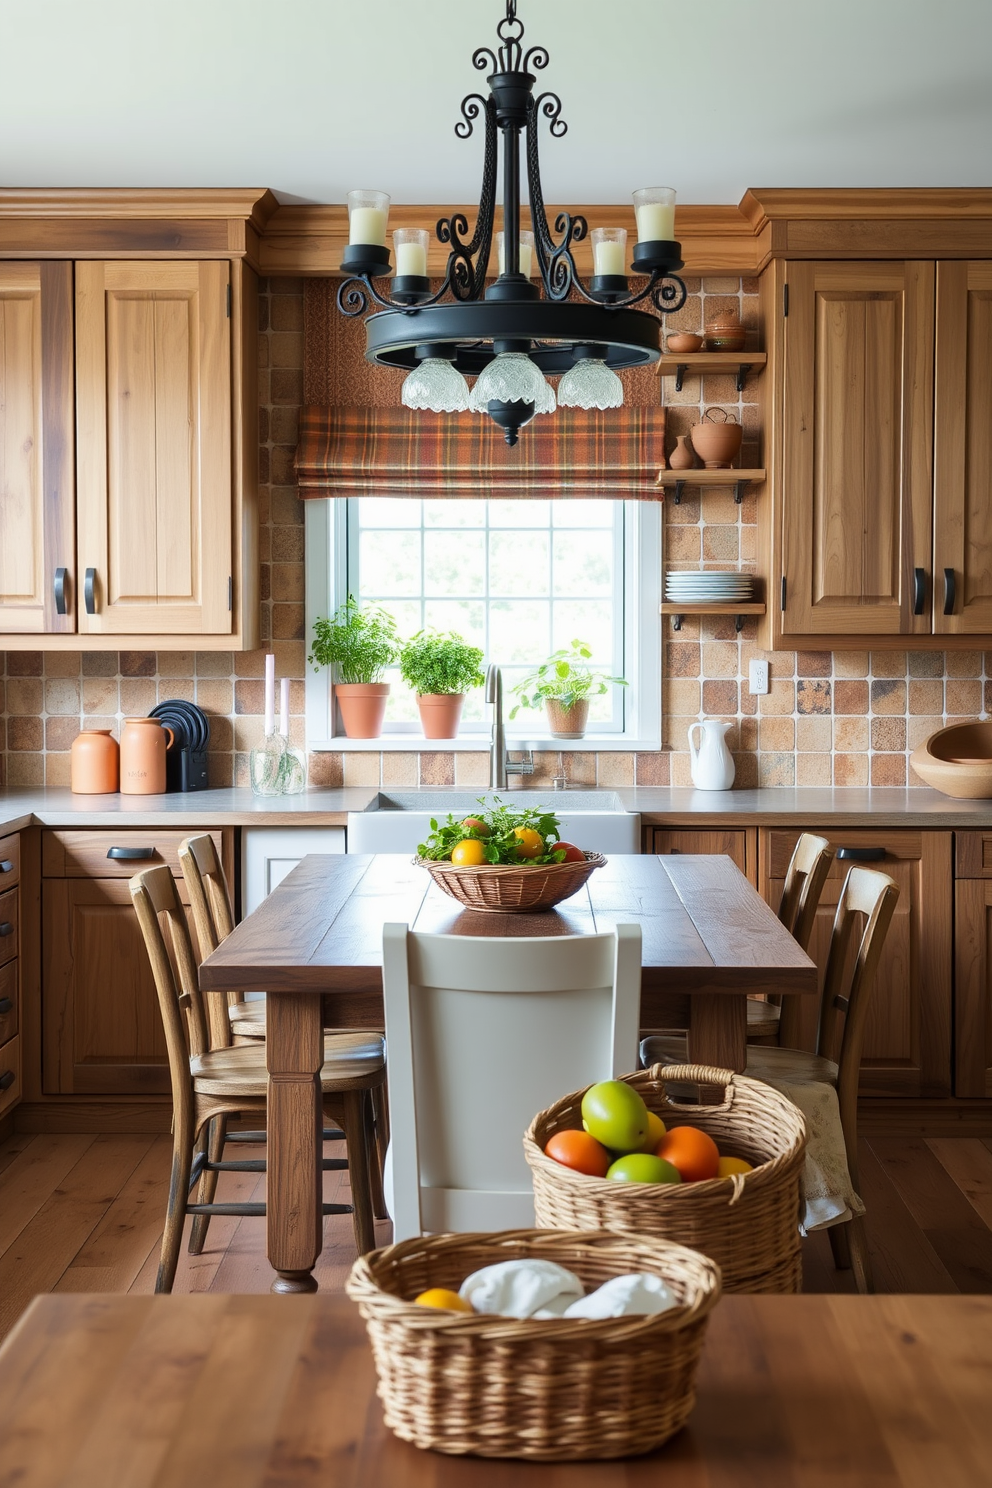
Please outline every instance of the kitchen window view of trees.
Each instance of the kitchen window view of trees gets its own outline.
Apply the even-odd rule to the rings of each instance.
[[[509,707],[511,688],[551,654],[578,638],[591,647],[590,666],[614,676],[624,676],[624,503],[611,500],[437,500],[357,498],[348,503],[347,589],[363,602],[378,603],[393,615],[404,639],[424,627],[457,632],[502,668]],[[385,729],[420,732],[416,702],[396,668],[383,678],[392,684]],[[592,700],[588,728],[598,734],[623,731],[626,688],[612,687]],[[462,732],[486,729],[482,688],[466,697]],[[517,716],[516,728],[541,734],[547,730],[542,713],[524,711]]]

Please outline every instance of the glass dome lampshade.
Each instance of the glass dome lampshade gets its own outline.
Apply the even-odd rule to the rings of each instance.
[[[470,405],[469,387],[464,376],[448,361],[439,357],[427,357],[407,375],[401,390],[401,400],[404,406],[412,409],[449,413],[467,411]]]
[[[603,357],[587,354],[579,359],[572,368],[561,377],[558,387],[558,402],[560,406],[587,409],[597,408],[602,410],[623,406],[624,394],[622,381],[613,370],[607,366]],[[606,348],[596,347],[600,352]]]
[[[478,377],[472,390],[469,405],[473,412],[487,413],[490,401],[505,403],[533,403],[538,414],[555,412],[556,402],[554,391],[540,370],[525,352],[505,352],[497,355]]]

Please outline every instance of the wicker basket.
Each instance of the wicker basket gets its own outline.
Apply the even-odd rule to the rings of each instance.
[[[581,1127],[581,1091],[572,1093],[536,1116],[524,1138],[525,1153],[532,1172],[538,1226],[568,1230],[598,1228],[671,1240],[701,1251],[719,1264],[726,1292],[798,1293],[801,1289],[800,1186],[807,1137],[804,1118],[797,1108],[771,1086],[730,1072],[689,1065],[655,1067],[623,1078],[641,1094],[647,1106],[669,1124],[674,1116],[711,1134],[723,1154],[743,1157],[756,1166],[749,1174],[682,1185],[623,1183],[582,1175],[545,1156],[543,1149],[554,1132]],[[720,1084],[726,1088],[720,1105],[680,1104],[666,1096],[665,1082]]]
[[[708,1317],[720,1294],[719,1269],[704,1257],[677,1245],[635,1236],[526,1230],[484,1234],[448,1234],[406,1240],[358,1259],[345,1286],[367,1321],[386,1424],[402,1439],[439,1452],[548,1461],[614,1458],[650,1452],[680,1429],[693,1406],[695,1375]],[[503,1260],[536,1256],[564,1265],[591,1288],[614,1276],[643,1270],[662,1276],[681,1301],[679,1306],[659,1315],[597,1320],[528,1320],[434,1311],[408,1301],[432,1285],[456,1289],[474,1270]]]
[[[506,913],[544,910],[576,893],[594,871],[608,861],[602,854],[587,851],[584,862],[541,865],[459,867],[447,861],[437,861],[416,857],[413,861],[428,871],[435,882],[443,891],[469,908],[485,912]]]

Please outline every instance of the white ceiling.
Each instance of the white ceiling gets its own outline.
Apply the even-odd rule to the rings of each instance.
[[[271,186],[283,199],[340,202],[351,185],[380,187],[398,201],[450,203],[477,199],[481,167],[479,134],[462,143],[452,133],[462,95],[485,84],[469,61],[475,46],[492,43],[502,0],[141,0],[0,0],[3,76],[0,88],[0,186]],[[569,134],[543,145],[544,191],[549,202],[614,202],[639,185],[673,184],[684,202],[736,203],[748,186],[992,186],[992,0],[684,0],[518,0],[529,43],[547,44],[552,60],[540,83],[560,93]]]

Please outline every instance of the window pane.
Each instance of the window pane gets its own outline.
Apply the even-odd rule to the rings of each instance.
[[[550,628],[550,605],[546,602],[531,600],[510,601],[497,599],[490,604],[490,654],[495,664],[508,665],[514,662],[529,665],[542,661],[549,652]]]
[[[428,599],[424,606],[424,624],[444,632],[455,631],[471,644],[486,650],[485,606],[483,601]]]
[[[461,596],[483,594],[485,585],[485,535],[481,532],[449,531],[427,531],[424,535],[424,591],[427,596]]]
[[[421,536],[419,531],[362,531],[359,557],[362,588],[386,596],[421,595]]]
[[[453,499],[440,499],[423,501],[424,525],[428,527],[481,527],[485,525],[486,515],[486,504],[485,500]]]
[[[553,543],[554,575],[554,594],[559,595],[610,595],[612,588],[612,542],[601,532],[575,531],[555,532]]]
[[[536,500],[502,500],[492,499],[489,503],[489,522],[491,527],[548,527],[552,502]]]
[[[396,498],[374,497],[376,498],[358,498],[360,523],[363,528],[420,528],[422,502],[414,498]]]
[[[570,646],[576,638],[589,646],[593,653],[592,665],[605,670],[613,665],[614,647],[614,618],[612,604],[593,600],[589,602],[556,600],[553,606],[552,649],[557,650]]]
[[[548,559],[549,537],[547,531],[508,531],[492,533],[490,537],[490,559],[489,586],[491,594],[501,596],[545,595],[549,593],[550,579]]]
[[[560,499],[551,503],[553,526],[558,527],[583,527],[612,528],[615,514],[615,503],[607,500]]]

